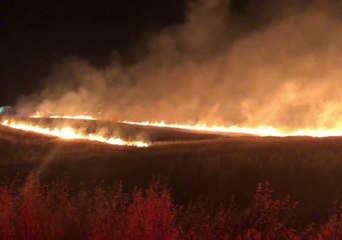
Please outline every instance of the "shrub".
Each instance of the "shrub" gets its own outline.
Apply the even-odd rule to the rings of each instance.
[[[95,240],[116,239],[149,239],[153,240],[192,239],[281,240],[333,240],[342,239],[342,205],[336,204],[333,213],[325,224],[317,231],[315,226],[311,224],[303,231],[295,230],[294,222],[297,203],[288,196],[281,199],[275,199],[269,183],[259,184],[250,205],[244,209],[239,209],[237,204],[232,198],[226,206],[215,206],[208,200],[201,200],[189,203],[185,206],[180,206],[173,203],[169,187],[161,186],[158,179],[153,179],[148,189],[136,189],[132,194],[124,193],[121,182],[112,188],[97,187],[93,191],[84,188],[72,196],[68,187],[63,181],[56,182],[43,186],[32,173],[21,187],[14,184],[6,184],[0,188],[0,239],[21,239],[25,240],[54,239],[91,239]]]

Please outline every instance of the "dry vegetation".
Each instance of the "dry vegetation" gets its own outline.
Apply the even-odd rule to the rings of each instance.
[[[31,239],[22,233],[29,226],[21,227],[24,221],[35,222],[32,239],[46,238],[44,234],[54,233],[57,239],[66,238],[66,233],[82,238],[105,239],[112,234],[139,234],[135,236],[118,235],[130,239],[151,239],[148,234],[165,234],[165,238],[206,239],[215,239],[219,235],[228,239],[291,239],[287,234],[292,234],[293,239],[340,239],[341,212],[338,204],[334,207],[335,200],[342,199],[342,138],[273,138],[231,137],[183,142],[166,142],[157,144],[149,148],[138,149],[127,147],[106,145],[81,141],[64,141],[9,129],[0,128],[0,165],[2,184],[1,207],[2,231],[16,238]],[[40,202],[31,208],[26,221],[24,216],[26,192],[28,199],[38,197],[32,202]],[[125,197],[120,214],[111,204],[115,199],[116,193]],[[154,182],[150,184],[152,176],[160,176],[161,185],[166,184],[171,188],[171,196],[168,188],[156,187]],[[260,183],[269,180],[276,191],[273,198],[268,185],[259,185],[255,193],[255,187]],[[124,184],[120,194],[112,187],[121,179]],[[144,222],[146,214],[150,214],[154,223]],[[166,221],[165,229],[159,227],[160,221]],[[149,191],[157,197],[152,201],[148,195]],[[294,198],[298,203],[288,199],[287,194]],[[31,176],[27,178],[33,171],[39,180]],[[63,183],[54,183],[56,179],[63,179]],[[146,212],[152,204],[158,204],[150,208],[152,212]],[[135,187],[149,190],[137,191]],[[135,223],[129,223],[134,218]]]
[[[154,240],[169,239],[204,239],[273,240],[297,240],[301,239],[314,240],[329,239],[333,240],[342,238],[342,210],[338,205],[326,223],[318,228],[311,224],[302,229],[296,229],[294,223],[296,219],[296,211],[297,203],[287,196],[281,200],[273,198],[269,183],[259,184],[249,205],[243,209],[238,208],[236,202],[232,199],[224,205],[214,207],[205,201],[196,201],[183,206],[174,204],[170,196],[170,189],[161,185],[155,178],[146,190],[136,189],[130,194],[124,192],[120,183],[111,188],[99,187],[92,191],[84,188],[72,196],[67,185],[62,182],[55,182],[43,186],[34,175],[30,175],[22,185],[14,183],[0,187],[0,239],[30,239],[34,240],[45,239],[147,239]]]

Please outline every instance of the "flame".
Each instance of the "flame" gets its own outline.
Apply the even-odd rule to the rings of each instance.
[[[47,116],[43,116],[38,114],[36,115],[31,115],[30,118],[47,118],[64,119],[70,119],[87,120],[95,120],[97,119],[93,117],[88,115],[84,115],[70,116],[55,115]]]
[[[143,122],[121,121],[123,123],[135,125],[148,126],[161,127],[181,129],[187,130],[207,132],[230,133],[234,133],[247,134],[259,136],[274,136],[278,137],[297,136],[325,137],[338,136],[342,136],[342,129],[329,129],[325,128],[311,129],[303,129],[292,131],[286,131],[269,126],[246,127],[232,126],[209,126],[206,124],[196,124],[192,125],[188,124],[178,124],[180,123],[172,124],[168,124],[163,121],[159,122],[149,122],[147,121]]]
[[[27,131],[48,135],[58,137],[64,139],[70,139],[87,140],[100,142],[109,144],[118,145],[122,145],[140,147],[148,147],[149,145],[148,143],[141,141],[127,141],[117,137],[106,137],[102,135],[98,134],[84,134],[81,130],[73,129],[72,127],[68,127],[54,128],[53,129],[40,127],[37,125],[20,122],[6,120],[1,121],[1,125],[9,127],[16,129]]]

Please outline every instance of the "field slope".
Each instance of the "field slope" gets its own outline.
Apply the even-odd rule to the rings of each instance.
[[[41,178],[46,182],[64,176],[72,186],[77,187],[82,183],[91,186],[101,181],[105,184],[111,185],[119,180],[123,181],[125,187],[129,190],[136,186],[146,187],[150,181],[152,176],[160,176],[162,182],[168,184],[172,189],[172,195],[176,202],[182,203],[203,196],[217,203],[227,201],[233,194],[242,205],[249,202],[255,190],[257,183],[269,180],[279,197],[289,194],[299,201],[299,215],[303,221],[318,221],[327,217],[335,199],[342,199],[342,137],[322,138],[298,137],[277,138],[271,137],[236,136],[221,136],[213,134],[206,135],[194,133],[181,133],[181,139],[178,131],[166,130],[171,132],[163,141],[159,141],[147,148],[140,148],[108,145],[94,142],[62,140],[3,127],[0,127],[0,165],[1,177],[3,181],[11,180],[14,176],[25,177],[32,171],[39,172]],[[152,129],[154,136],[158,140],[158,130],[162,136],[165,130]],[[176,141],[172,141],[169,136],[174,136]]]

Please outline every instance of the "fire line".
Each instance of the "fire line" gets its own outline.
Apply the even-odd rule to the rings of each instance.
[[[146,126],[161,127],[180,129],[186,130],[208,132],[227,133],[231,133],[246,134],[265,137],[270,136],[280,137],[297,136],[322,137],[342,136],[342,129],[327,129],[323,128],[313,129],[304,129],[292,131],[282,131],[278,129],[271,126],[246,127],[232,126],[228,127],[222,126],[211,126],[204,124],[196,124],[192,125],[186,124],[170,124],[163,121],[159,122],[149,122],[147,121],[143,122],[121,121],[123,123],[134,125]]]
[[[94,141],[109,144],[116,145],[120,145],[140,147],[147,147],[151,144],[141,141],[127,141],[117,137],[106,137],[102,135],[98,134],[87,134],[83,133],[79,130],[68,127],[52,128],[54,129],[39,127],[38,125],[30,124],[19,122],[7,120],[1,121],[1,125],[12,128],[25,131],[33,132],[46,135],[53,136],[63,139],[84,140]]]

